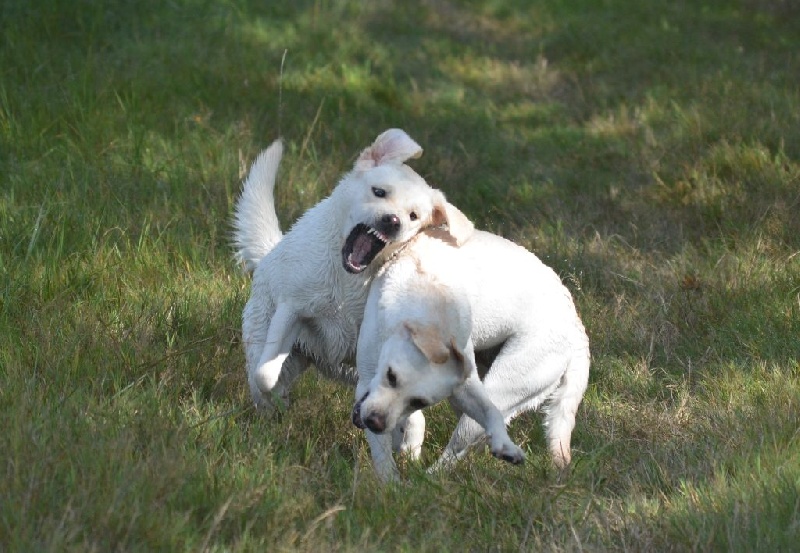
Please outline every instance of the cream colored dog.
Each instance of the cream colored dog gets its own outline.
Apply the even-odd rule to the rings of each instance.
[[[359,399],[353,410],[353,423],[366,429],[376,471],[383,481],[396,479],[398,475],[391,449],[399,449],[412,458],[419,457],[424,436],[425,422],[420,410],[448,398],[457,410],[468,415],[486,430],[492,455],[518,465],[524,460],[524,452],[511,441],[507,433],[503,415],[489,398],[479,378],[471,336],[472,316],[468,290],[464,286],[457,266],[451,265],[454,248],[450,236],[440,231],[430,230],[419,234],[386,263],[372,283],[358,340],[357,363],[359,378],[356,394]],[[461,215],[463,222],[450,213],[451,228],[458,223],[471,232],[472,224]]]
[[[404,162],[421,154],[423,149],[402,130],[390,129],[382,134],[360,154],[352,171],[346,174],[328,197],[307,211],[283,237],[274,207],[273,189],[283,147],[278,140],[261,154],[252,167],[235,210],[234,237],[238,257],[253,274],[251,295],[243,314],[243,334],[249,386],[256,406],[271,406],[273,393],[285,397],[294,378],[307,367],[310,356],[321,373],[355,383],[355,372],[341,363],[354,355],[358,331],[370,282],[375,270],[399,247],[426,227],[446,224],[448,206],[442,193],[433,189]]]
[[[424,436],[424,419],[419,409],[452,393],[454,410],[463,414],[443,454],[433,468],[443,467],[460,458],[489,431],[492,453],[513,461],[518,459],[502,425],[495,421],[492,409],[497,406],[506,422],[522,412],[543,408],[548,446],[555,464],[562,469],[571,461],[570,441],[577,410],[588,383],[590,360],[588,339],[570,295],[555,272],[522,247],[490,233],[477,231],[457,248],[430,233],[420,234],[390,259],[372,285],[358,342],[357,365],[359,374],[353,420],[357,426],[366,426],[376,471],[383,480],[396,477],[396,469],[385,433],[399,426],[391,445],[417,458]],[[492,408],[488,407],[470,361],[473,347],[478,353],[480,376]],[[402,444],[397,434],[405,432]]]

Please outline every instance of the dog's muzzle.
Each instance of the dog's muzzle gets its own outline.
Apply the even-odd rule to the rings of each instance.
[[[376,434],[382,434],[386,429],[386,417],[385,415],[373,412],[368,415],[363,421],[363,422],[367,429]]]
[[[386,429],[386,416],[383,414],[372,412],[365,418],[362,417],[361,408],[363,403],[369,395],[368,391],[364,396],[355,403],[351,415],[352,421],[355,426],[360,429],[368,429],[376,434],[382,434]]]

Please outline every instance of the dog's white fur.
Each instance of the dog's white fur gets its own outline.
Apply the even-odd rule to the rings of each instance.
[[[555,465],[563,470],[571,461],[570,443],[576,413],[588,383],[590,360],[588,339],[569,292],[555,273],[525,248],[489,232],[477,231],[457,249],[420,234],[398,257],[409,258],[401,263],[390,262],[372,286],[358,343],[358,369],[362,376],[356,392],[355,422],[359,414],[367,416],[376,379],[386,378],[386,366],[405,363],[408,347],[397,347],[408,339],[394,321],[407,317],[415,321],[443,311],[434,287],[421,288],[421,297],[415,297],[415,285],[420,279],[420,271],[432,274],[436,280],[458,291],[462,313],[471,310],[471,343],[476,351],[486,393],[507,422],[524,411],[543,409],[548,446]],[[432,469],[444,467],[462,457],[485,434],[480,421],[476,421],[456,400],[454,408],[463,414],[442,456]],[[396,470],[386,444],[372,436],[369,440],[378,475],[391,479]],[[424,417],[418,411],[405,422],[406,441],[399,448],[410,448],[412,455],[418,455],[424,432]],[[463,332],[464,328],[451,320],[440,323]],[[408,394],[424,395],[424,390],[414,385]],[[422,307],[429,300],[434,310]],[[370,395],[358,404],[368,390]]]
[[[366,427],[375,469],[382,481],[397,479],[398,473],[391,451],[394,447],[412,458],[419,458],[424,437],[425,422],[420,410],[447,398],[458,411],[468,415],[486,429],[492,455],[515,464],[524,461],[524,452],[508,437],[503,416],[488,396],[479,378],[472,341],[472,314],[468,291],[464,286],[460,267],[451,263],[455,246],[449,236],[437,230],[429,230],[416,236],[381,268],[371,285],[357,346],[357,366],[359,375],[353,421],[357,426]],[[462,228],[472,230],[472,224],[461,214]],[[451,226],[456,217],[451,213]]]
[[[243,338],[251,396],[257,406],[270,407],[273,394],[285,397],[294,378],[307,367],[310,356],[321,373],[355,383],[355,371],[341,363],[353,356],[370,281],[377,267],[400,246],[426,227],[446,224],[448,205],[442,193],[429,187],[423,178],[402,162],[422,154],[422,148],[402,130],[390,129],[379,136],[371,146],[362,151],[351,171],[345,175],[329,196],[310,209],[282,236],[274,206],[273,191],[283,146],[278,140],[261,154],[251,168],[235,210],[234,239],[238,259],[253,273],[251,296],[243,312]],[[373,260],[366,256],[367,243],[378,241],[386,244]],[[370,231],[351,241],[357,227]],[[346,243],[353,247],[349,254],[344,250]]]

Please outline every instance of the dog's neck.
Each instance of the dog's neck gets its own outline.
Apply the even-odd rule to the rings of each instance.
[[[403,243],[390,253],[386,257],[384,261],[376,271],[375,274],[376,277],[382,276],[386,271],[391,266],[399,259],[403,256],[403,255],[412,245],[418,241],[419,237],[422,232],[420,232],[407,241]]]

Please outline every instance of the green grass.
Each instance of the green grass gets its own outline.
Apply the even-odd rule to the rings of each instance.
[[[0,292],[0,549],[7,551],[208,551],[675,550],[788,551],[800,541],[800,33],[792,1],[740,0],[696,2],[439,0],[407,2],[312,1],[276,3],[243,0],[123,1],[0,1]],[[426,150],[412,165],[477,223],[527,246],[557,270],[573,293],[592,340],[593,372],[575,431],[573,471],[559,480],[546,454],[539,415],[527,414],[512,422],[511,434],[529,453],[524,468],[505,466],[479,450],[449,474],[429,478],[419,466],[402,466],[408,486],[378,488],[363,435],[348,423],[353,391],[310,374],[300,380],[290,408],[265,420],[250,409],[238,333],[249,283],[232,261],[229,220],[244,167],[273,139],[282,135],[288,144],[277,195],[284,227],[326,194],[364,146],[390,125],[405,128]],[[447,406],[430,410],[425,462],[435,460],[455,422]]]

